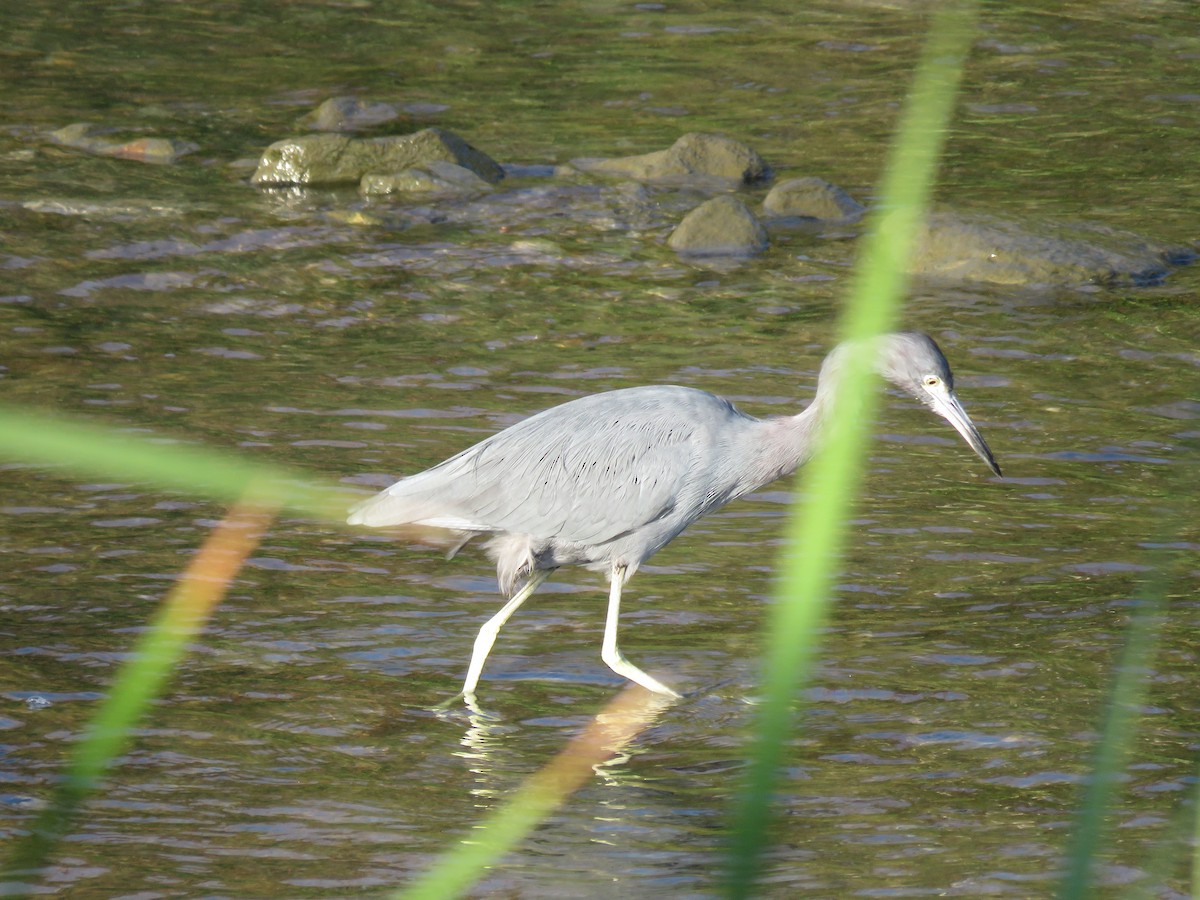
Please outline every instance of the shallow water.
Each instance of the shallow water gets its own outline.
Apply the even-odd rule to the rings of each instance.
[[[687,198],[640,194],[616,183],[511,178],[481,216],[359,198],[352,192],[255,192],[243,164],[325,97],[345,93],[417,106],[410,126],[447,126],[503,162],[536,165],[661,149],[687,130],[720,130],[749,142],[784,176],[818,174],[869,200],[922,22],[903,8],[837,4],[696,10],[561,4],[553,8],[333,5],[106,10],[28,2],[0,10],[8,114],[0,136],[0,394],[5,402],[55,407],[130,430],[236,450],[373,490],[542,408],[583,393],[640,383],[686,383],[727,395],[752,414],[788,413],[807,401],[846,290],[852,240],[800,233],[777,235],[766,255],[731,269],[686,265],[663,245]],[[770,896],[1045,896],[1052,892],[1134,593],[1163,548],[1174,552],[1171,606],[1096,896],[1119,896],[1144,877],[1194,776],[1198,734],[1195,484],[1200,268],[1187,268],[1156,287],[1035,290],[917,283],[905,324],[934,334],[954,365],[960,394],[1006,471],[994,480],[945,425],[899,395],[887,401],[819,673],[793,746],[763,892]],[[599,659],[604,585],[585,570],[559,571],[499,637],[480,690],[493,722],[427,711],[458,688],[476,629],[499,604],[491,565],[469,550],[454,560],[380,536],[283,518],[274,527],[76,832],[62,847],[48,885],[79,896],[349,896],[404,883],[561,748],[621,686]],[[630,659],[687,693],[486,877],[479,892],[535,898],[715,894],[791,485],[781,482],[702,521],[651,561],[628,587],[622,646]],[[1031,221],[1084,218],[1173,242],[1194,239],[1199,49],[1191,4],[1070,5],[1055,17],[1011,5],[986,15],[942,174],[941,203]],[[29,823],[131,642],[223,511],[190,498],[4,465],[0,593],[0,834]],[[50,145],[36,135],[81,120],[194,141],[201,149],[170,167],[92,157]],[[553,217],[564,190],[591,203],[592,216]]]

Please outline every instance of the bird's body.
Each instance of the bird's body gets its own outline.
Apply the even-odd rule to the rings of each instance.
[[[741,412],[728,401],[704,391],[680,386],[636,387],[586,396],[536,414],[478,443],[438,465],[400,481],[353,509],[348,522],[370,526],[419,525],[458,532],[465,541],[479,534],[492,535],[485,548],[495,560],[501,590],[513,599],[481,629],[463,693],[471,701],[483,662],[501,625],[554,568],[576,564],[606,572],[612,583],[603,657],[613,669],[655,691],[675,693],[625,660],[616,648],[616,621],[622,584],[647,560],[700,517],[795,470],[814,453],[845,352],[839,347],[825,359],[814,402],[797,415],[758,419]],[[923,334],[886,335],[879,372],[947,417],[998,475],[992,455],[954,397],[951,371],[933,340]]]
[[[507,595],[534,570],[579,564],[606,572],[620,564],[630,577],[642,563],[703,515],[797,468],[802,461],[803,433],[787,443],[769,440],[769,432],[806,429],[794,417],[760,420],[746,415],[725,400],[707,392],[680,386],[651,386],[617,390],[579,398],[530,417],[430,469],[401,481],[357,509],[351,523],[370,525],[414,524],[496,536],[487,547],[496,560],[501,588]]]

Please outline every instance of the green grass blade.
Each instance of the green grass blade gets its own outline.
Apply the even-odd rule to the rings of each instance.
[[[830,589],[842,555],[847,521],[861,480],[868,429],[879,401],[868,370],[870,349],[864,341],[857,348],[851,365],[840,385],[835,409],[855,409],[860,413],[833,417],[824,450],[805,469],[800,483],[807,501],[792,518],[776,604],[767,629],[763,700],[759,708],[745,788],[735,811],[727,889],[732,898],[751,895],[768,835],[770,800],[780,770],[798,688],[809,680],[815,661],[820,632],[827,618]],[[863,339],[893,328],[907,283],[906,268],[915,230],[925,212],[976,17],[973,2],[945,6],[935,16],[892,149],[881,190],[882,207],[867,236],[843,328],[845,338]]]
[[[28,893],[29,878],[42,868],[113,761],[127,746],[130,733],[162,690],[189,643],[201,629],[249,552],[256,546],[271,517],[256,507],[244,506],[231,513],[205,543],[167,599],[152,625],[137,641],[130,659],[123,665],[82,740],[73,748],[66,772],[41,815],[36,818],[26,836],[16,844],[1,880],[7,875],[6,897]]]
[[[162,489],[183,491],[219,501],[241,501],[243,510],[286,507],[321,520],[342,523],[351,494],[334,485],[317,483],[305,474],[278,467],[247,463],[228,453],[118,431],[78,420],[21,409],[0,407],[0,456],[50,468],[60,468],[70,475],[89,475],[147,484]],[[204,560],[210,568],[216,558],[202,550],[155,620],[136,644],[129,662],[123,666],[85,736],[72,753],[67,771],[42,815],[36,819],[28,836],[16,846],[8,868],[15,874],[41,867],[70,825],[81,804],[126,745],[129,733],[152,701],[159,695],[181,656],[219,598],[194,563]]]
[[[1147,681],[1157,647],[1165,594],[1165,576],[1161,576],[1143,591],[1129,623],[1126,644],[1120,659],[1101,729],[1099,740],[1094,750],[1093,762],[1067,852],[1067,868],[1057,896],[1065,900],[1081,900],[1092,894],[1092,874],[1101,844],[1105,816],[1112,802],[1116,781],[1122,770],[1135,734],[1136,721],[1147,690]]]
[[[182,491],[229,503],[252,496],[265,506],[284,507],[325,521],[343,522],[351,494],[332,484],[319,484],[307,474],[246,462],[229,453],[123,432],[82,421],[18,408],[0,407],[0,456],[45,467],[63,467],[69,474],[89,475],[149,484],[164,489]]]

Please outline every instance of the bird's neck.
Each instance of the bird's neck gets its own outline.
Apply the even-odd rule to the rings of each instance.
[[[796,415],[775,417],[758,421],[753,434],[749,435],[742,459],[751,461],[734,495],[739,496],[762,487],[777,479],[791,474],[811,460],[820,449],[843,372],[844,350],[843,344],[828,356],[821,367],[814,398],[806,408]],[[854,414],[844,409],[838,414]]]
[[[820,448],[826,428],[827,417],[833,404],[839,378],[840,366],[826,366],[822,368],[814,398],[806,408],[796,415],[766,419],[761,423],[766,432],[760,445],[772,448],[770,460],[764,460],[767,470],[763,474],[769,480],[791,474],[811,460]]]
[[[844,376],[851,345],[847,342],[837,346],[823,361],[818,377],[814,398],[807,408],[791,418],[797,439],[797,445],[800,452],[797,467],[809,461],[819,450],[825,435],[827,420],[836,402],[839,415],[847,417],[862,416],[863,410],[847,398],[840,396],[839,389]]]
[[[759,420],[748,436],[742,460],[745,465],[744,474],[734,492],[734,496],[740,496],[760,488],[780,478],[791,474],[810,460],[818,448],[826,406],[819,392],[817,398],[802,412],[793,416],[781,416]]]
[[[825,429],[832,391],[832,386],[820,382],[815,397],[806,408],[796,415],[784,417],[779,421],[786,434],[789,453],[790,468],[782,474],[789,474],[810,461],[820,448]]]

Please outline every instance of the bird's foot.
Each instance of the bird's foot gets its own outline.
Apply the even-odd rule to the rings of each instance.
[[[487,713],[479,706],[474,692],[465,692],[461,691],[444,701],[433,706],[432,710],[439,713],[451,712],[461,701],[470,715],[485,718],[497,718],[492,714]]]

